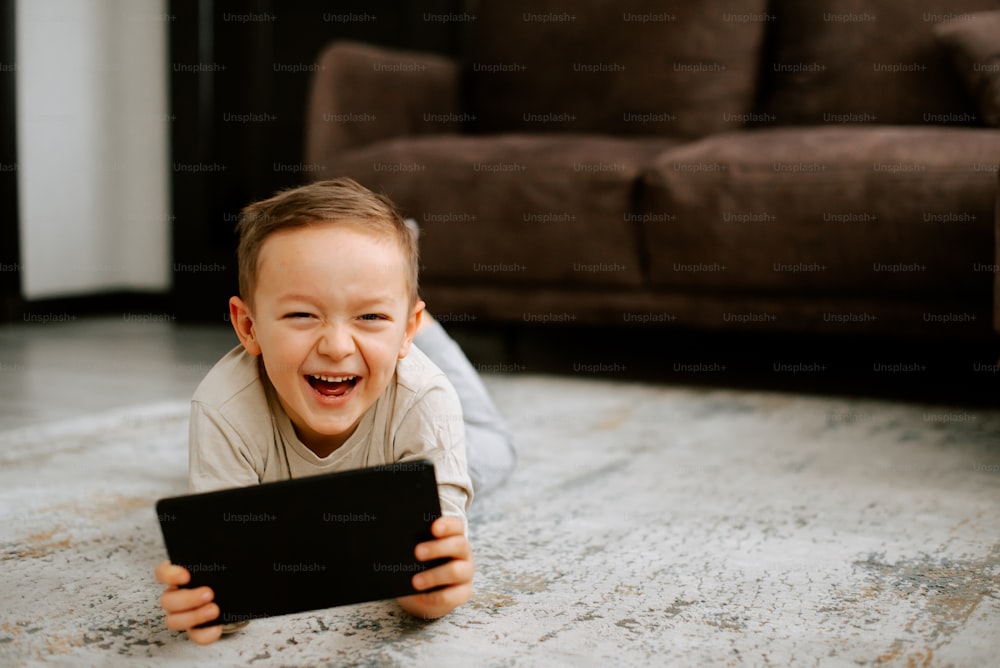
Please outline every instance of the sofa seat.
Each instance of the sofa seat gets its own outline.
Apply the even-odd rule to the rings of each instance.
[[[934,297],[975,296],[989,302],[994,272],[975,269],[994,265],[993,218],[997,188],[995,164],[1000,151],[1000,133],[990,129],[960,127],[867,125],[835,127],[788,127],[719,134],[665,151],[654,159],[644,177],[644,202],[650,223],[642,226],[643,246],[649,250],[649,287],[739,289],[765,294],[823,294]]]
[[[641,286],[644,281],[633,214],[637,209],[637,188],[642,172],[656,155],[680,142],[671,139],[627,138],[567,134],[553,135],[512,134],[500,136],[469,136],[442,134],[383,140],[349,152],[328,155],[324,166],[329,176],[349,174],[364,184],[389,195],[407,215],[415,217],[422,230],[422,274],[425,281],[459,281],[465,284],[533,284],[538,285]]]

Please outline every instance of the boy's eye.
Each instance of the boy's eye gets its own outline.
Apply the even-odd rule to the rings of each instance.
[[[365,314],[361,316],[361,320],[377,321],[375,320],[384,320],[386,317],[380,314],[368,313],[370,314]]]
[[[293,312],[285,315],[285,318],[307,318],[311,317],[311,314],[304,312]]]

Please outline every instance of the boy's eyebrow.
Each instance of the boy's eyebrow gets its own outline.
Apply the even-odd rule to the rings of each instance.
[[[389,295],[377,296],[358,300],[351,305],[355,308],[362,309],[391,305],[395,300]]]
[[[376,306],[384,304],[390,304],[395,301],[394,296],[387,293],[359,299],[353,302],[351,306],[358,307],[363,307]],[[278,295],[277,302],[302,302],[314,304],[318,301],[315,296],[299,293],[291,293]]]
[[[277,296],[277,301],[282,302],[292,301],[297,302],[305,302],[314,303],[315,299],[313,296],[296,293],[291,293],[287,294],[282,294]]]

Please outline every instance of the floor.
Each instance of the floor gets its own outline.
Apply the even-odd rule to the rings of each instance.
[[[237,342],[229,326],[181,325],[160,321],[105,317],[83,318],[68,322],[31,322],[0,326],[0,430],[80,416],[119,407],[189,397],[201,379],[218,359]]]
[[[454,330],[510,421],[519,451],[519,467],[509,484],[475,501],[469,519],[477,566],[475,599],[438,624],[410,621],[389,601],[256,621],[253,630],[202,649],[164,629],[151,569],[165,554],[152,506],[157,498],[183,492],[186,478],[186,400],[209,367],[236,342],[229,328],[128,317],[14,323],[0,328],[0,565],[0,665],[441,665],[535,666],[586,665],[987,665],[998,653],[1000,497],[1000,415],[990,345],[946,345],[761,340],[750,337],[680,336],[642,329],[628,336],[588,329]],[[921,397],[949,397],[955,401],[921,404]],[[907,398],[904,403],[860,396]]]
[[[1000,410],[951,406],[627,382],[581,376],[511,373],[486,375],[486,383],[509,422],[520,457],[510,482],[476,498],[468,516],[477,569],[474,599],[439,621],[427,623],[406,616],[389,600],[257,620],[244,630],[204,649],[165,629],[152,569],[166,555],[154,508],[156,499],[184,492],[187,472],[187,402],[164,402],[0,433],[0,666],[70,666],[442,666],[804,666],[995,666],[1000,618]],[[179,392],[187,379],[173,379]]]

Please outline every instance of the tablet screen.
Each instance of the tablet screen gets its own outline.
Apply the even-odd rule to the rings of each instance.
[[[170,561],[191,571],[190,588],[207,585],[213,589],[221,616],[203,626],[244,621],[258,618],[412,594],[411,576],[446,560],[419,562],[414,556],[415,545],[431,539],[430,525],[441,513],[433,464],[419,460],[205,493],[160,499],[156,508]]]

